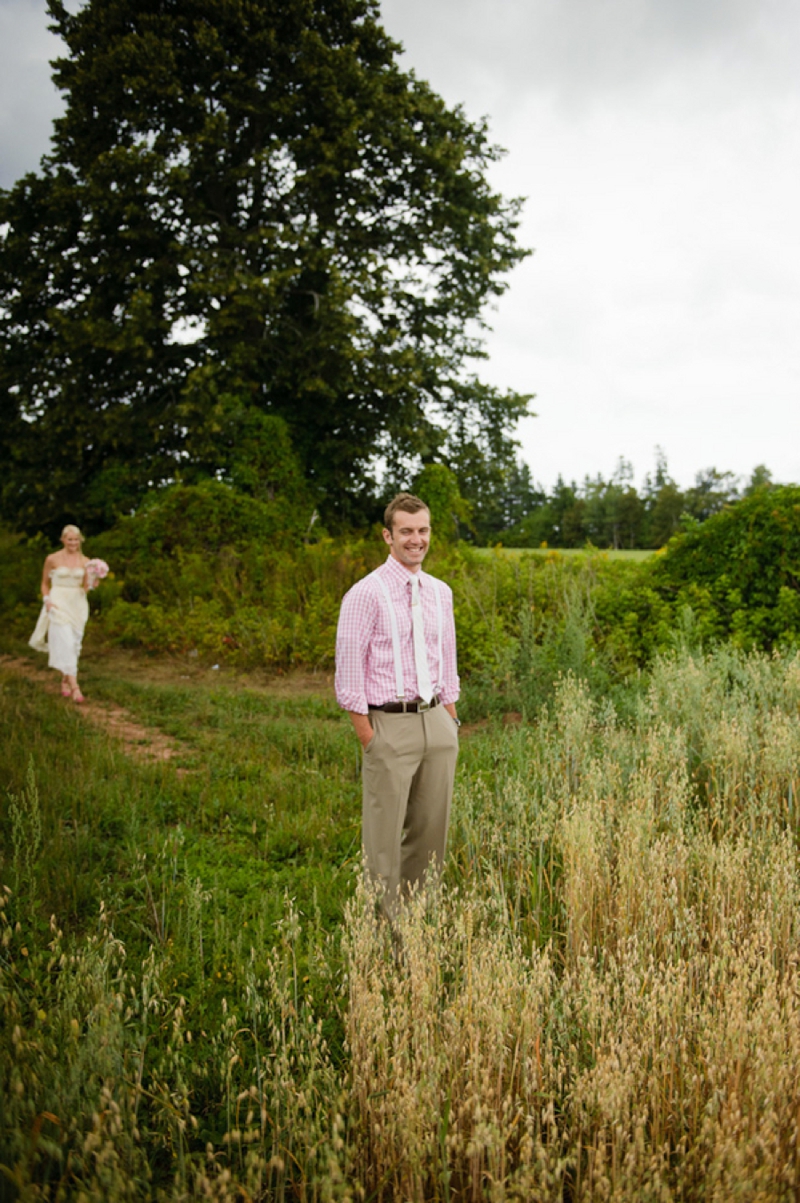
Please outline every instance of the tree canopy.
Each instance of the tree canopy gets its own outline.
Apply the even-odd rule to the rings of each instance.
[[[484,303],[504,290],[506,273],[526,254],[515,242],[519,201],[502,199],[487,183],[487,169],[500,152],[491,145],[484,122],[472,122],[396,62],[400,47],[383,32],[375,0],[90,0],[74,14],[61,0],[47,0],[53,26],[69,52],[54,63],[54,79],[67,101],[42,166],[0,197],[0,403],[2,407],[3,513],[20,528],[57,522],[65,508],[98,526],[133,508],[148,488],[166,481],[247,475],[240,447],[247,442],[256,468],[272,435],[258,415],[282,419],[311,493],[346,519],[375,489],[374,466],[379,460],[396,478],[429,461],[455,462],[463,445],[476,446],[489,456],[506,447],[528,398],[487,388],[472,376],[469,361],[481,354]]]

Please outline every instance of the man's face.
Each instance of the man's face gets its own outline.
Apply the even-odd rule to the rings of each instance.
[[[394,513],[392,531],[384,528],[383,533],[384,540],[390,547],[391,555],[410,571],[418,572],[429,546],[431,529],[430,524],[430,515],[426,508],[415,513],[399,510]]]

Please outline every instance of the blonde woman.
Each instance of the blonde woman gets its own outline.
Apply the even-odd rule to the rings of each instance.
[[[78,664],[84,630],[89,612],[87,592],[94,584],[91,571],[86,568],[91,563],[82,551],[83,537],[78,527],[72,524],[65,526],[61,534],[62,549],[48,555],[44,563],[41,588],[44,605],[34,633],[29,642],[37,650],[49,653],[49,666],[62,673],[61,694],[77,703],[83,703],[84,699],[77,682]]]

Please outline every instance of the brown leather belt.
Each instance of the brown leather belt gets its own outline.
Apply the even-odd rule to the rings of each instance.
[[[405,701],[388,702],[382,705],[376,705],[368,704],[368,709],[372,711],[381,711],[389,713],[416,713],[425,712],[432,709],[440,704],[440,698],[434,697],[429,703],[419,700],[405,702]]]

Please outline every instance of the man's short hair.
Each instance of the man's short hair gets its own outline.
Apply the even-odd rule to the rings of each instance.
[[[422,510],[430,511],[428,505],[419,498],[407,492],[401,492],[390,501],[385,510],[384,517],[384,526],[388,531],[393,531],[393,520],[396,512],[401,511],[414,514]]]

